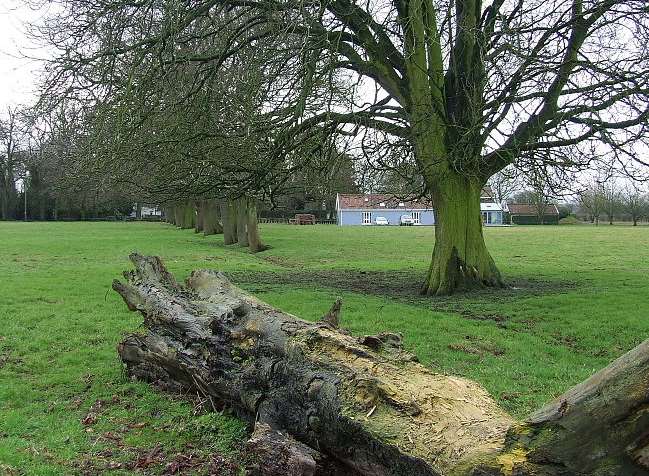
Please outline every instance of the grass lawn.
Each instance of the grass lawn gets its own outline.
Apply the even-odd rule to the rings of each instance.
[[[210,455],[218,453],[233,459],[245,430],[239,421],[226,415],[199,413],[189,401],[166,396],[143,384],[125,379],[114,349],[123,334],[137,328],[141,317],[129,311],[109,284],[130,266],[126,256],[132,251],[161,255],[172,272],[183,278],[191,269],[208,267],[226,271],[233,280],[278,307],[311,320],[323,315],[337,296],[343,297],[342,325],[356,334],[389,330],[403,333],[406,345],[436,371],[465,376],[480,382],[511,412],[520,417],[596,371],[649,336],[649,227],[611,226],[562,226],[491,228],[484,230],[488,245],[503,274],[512,285],[511,289],[445,298],[422,298],[417,293],[432,251],[432,229],[427,227],[400,228],[262,225],[262,236],[273,248],[256,256],[236,246],[224,247],[222,237],[197,235],[158,223],[0,223],[0,473],[32,475],[94,473],[113,468],[115,474],[131,474],[134,470],[160,472],[167,464],[188,468],[223,467],[222,474],[227,474],[227,463]]]

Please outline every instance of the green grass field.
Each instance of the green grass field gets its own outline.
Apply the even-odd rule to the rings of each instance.
[[[389,330],[403,333],[406,345],[434,370],[479,380],[511,413],[521,417],[649,337],[649,227],[611,226],[566,226],[491,228],[484,230],[488,245],[511,289],[443,298],[421,298],[417,292],[432,253],[432,228],[399,228],[262,225],[262,236],[273,248],[256,256],[236,246],[224,247],[221,236],[206,237],[157,223],[4,223],[0,228],[0,473],[30,475],[96,473],[112,468],[115,474],[130,474],[134,471],[160,472],[167,464],[200,470],[227,465],[211,454],[234,458],[245,431],[242,423],[226,414],[202,414],[190,401],[161,394],[144,384],[128,381],[123,374],[114,348],[122,335],[137,328],[141,317],[129,312],[109,284],[130,266],[126,256],[133,251],[162,256],[170,270],[182,278],[195,268],[223,269],[237,283],[280,308],[311,320],[323,315],[337,296],[343,297],[343,325],[356,334]]]

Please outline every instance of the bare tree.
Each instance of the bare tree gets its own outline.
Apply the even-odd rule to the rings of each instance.
[[[623,189],[621,196],[621,202],[623,210],[630,215],[634,226],[637,226],[638,221],[649,214],[649,200],[646,193],[636,182],[629,184]]]
[[[0,144],[3,148],[0,151],[0,218],[4,220],[16,218],[17,202],[18,196],[16,188],[16,182],[20,174],[21,165],[20,158],[20,147],[23,139],[24,131],[19,117],[19,113],[18,109],[9,107],[6,112],[6,118],[0,121]]]
[[[508,167],[492,175],[487,182],[492,192],[495,202],[502,204],[508,201],[521,186],[520,180],[518,176],[518,171],[512,167]]]
[[[578,192],[578,202],[580,207],[586,214],[589,220],[596,225],[598,225],[602,213],[605,212],[606,206],[605,194],[601,183],[595,180],[590,185]]]
[[[621,203],[621,190],[616,180],[613,177],[602,183],[601,190],[609,225],[613,225],[615,214],[619,211]]]

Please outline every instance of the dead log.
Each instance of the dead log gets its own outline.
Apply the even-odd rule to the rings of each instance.
[[[131,335],[118,345],[118,353],[132,377],[165,384],[168,388],[198,391],[233,408],[241,416],[288,435],[364,475],[474,475],[601,475],[649,475],[649,340],[520,423],[502,410],[481,386],[466,379],[438,374],[418,363],[413,355],[403,350],[399,335],[386,334],[356,338],[325,323],[308,322],[269,306],[231,284],[222,274],[210,270],[194,271],[182,286],[168,273],[158,257],[130,256],[136,270],[125,273],[126,282],[113,281],[113,288],[120,293],[130,310],[141,312],[148,333]]]

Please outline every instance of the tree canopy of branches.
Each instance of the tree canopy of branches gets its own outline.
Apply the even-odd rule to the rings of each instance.
[[[291,0],[201,0],[160,2],[153,0],[38,0],[58,4],[58,15],[41,30],[62,53],[51,65],[47,92],[102,97],[111,93],[117,82],[135,89],[142,80],[132,72],[145,68],[148,78],[167,78],[179,65],[191,71],[195,82],[262,47],[282,58],[282,73],[273,80],[274,94],[258,112],[280,134],[272,141],[274,153],[286,159],[292,149],[316,137],[346,138],[379,165],[392,148],[413,160],[425,192],[433,198],[436,212],[435,245],[424,292],[438,295],[476,286],[502,286],[503,280],[485,245],[478,211],[481,189],[493,174],[526,157],[531,165],[546,165],[576,171],[606,160],[631,175],[642,164],[637,151],[647,139],[649,77],[646,44],[649,39],[649,14],[645,0],[495,0],[486,4],[478,0],[397,0],[298,2]],[[341,81],[349,87],[341,94]]]

